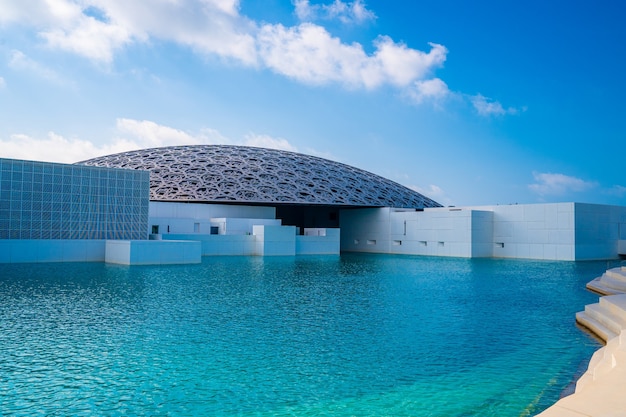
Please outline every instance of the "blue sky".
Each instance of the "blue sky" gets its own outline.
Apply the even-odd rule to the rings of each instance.
[[[228,0],[156,0],[137,2],[122,0],[0,0],[0,157],[69,162],[132,149],[182,144],[216,143],[271,147],[311,154],[353,165],[406,185],[446,205],[473,205],[572,201],[626,205],[626,77],[626,3],[619,1],[452,1]]]

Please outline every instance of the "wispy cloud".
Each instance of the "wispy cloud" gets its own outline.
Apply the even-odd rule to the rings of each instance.
[[[534,172],[533,176],[536,182],[528,186],[530,190],[542,196],[556,196],[574,192],[577,193],[587,191],[597,186],[597,182],[589,181],[559,173],[542,173]]]
[[[252,146],[296,151],[296,147],[286,139],[250,133],[240,140],[233,140],[223,135],[216,130],[208,128],[203,129],[196,133],[188,132],[146,120],[137,120],[125,118],[121,118],[116,121],[116,133],[106,144],[99,144],[79,138],[67,138],[52,131],[42,138],[37,138],[22,134],[15,134],[6,139],[0,139],[0,157],[20,159],[71,163],[88,159],[99,156],[140,149],[179,145],[208,144],[227,144]]]
[[[364,2],[360,0],[356,0],[352,2],[345,2],[337,0],[329,4],[320,4],[312,5],[309,0],[295,0],[293,3],[295,7],[295,12],[298,18],[303,21],[314,21],[319,19],[324,20],[339,19],[342,23],[351,24],[358,24],[376,19],[375,13],[367,9]]]
[[[451,199],[443,189],[436,185],[432,184],[425,187],[422,187],[413,185],[407,187],[445,206],[450,206],[454,204]]]
[[[524,108],[520,109],[512,107],[505,108],[501,103],[495,100],[486,97],[480,94],[478,94],[469,98],[475,110],[482,116],[493,116],[514,115],[526,110]]]
[[[0,89],[2,89],[6,87],[6,82],[4,78],[0,76]]]
[[[616,185],[614,185],[614,186],[607,190],[607,194],[612,195],[619,197],[626,197],[626,186]]]
[[[249,146],[275,149],[289,151],[293,152],[297,152],[297,148],[284,138],[276,138],[269,135],[262,135],[250,133],[245,136],[245,140],[244,145]]]
[[[407,90],[408,95],[415,104],[420,104],[426,101],[432,102],[436,106],[440,106],[443,101],[454,94],[449,89],[446,83],[438,78],[431,79],[415,82],[412,87]]]
[[[32,59],[19,50],[13,50],[10,54],[8,65],[11,69],[21,72],[27,72],[39,78],[58,83],[65,83],[62,77],[53,70],[42,64]]]

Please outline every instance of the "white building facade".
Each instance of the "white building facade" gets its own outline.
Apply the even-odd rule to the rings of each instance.
[[[574,261],[579,260],[614,259],[626,254],[626,207],[576,203],[544,204],[440,208],[427,208],[422,211],[385,208],[350,210],[341,213],[341,251],[463,257],[486,257]]]
[[[198,145],[143,150],[114,155],[74,165],[5,159],[0,159],[0,263],[27,262],[72,262],[83,261],[140,264],[198,263],[202,256],[266,256],[339,255],[341,251],[473,258],[487,257],[570,261],[617,258],[626,255],[626,207],[575,203],[461,207],[444,207],[422,195],[390,181],[358,169],[319,158],[282,151],[240,147]]]

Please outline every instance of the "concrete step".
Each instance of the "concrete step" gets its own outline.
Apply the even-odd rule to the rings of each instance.
[[[601,339],[606,342],[611,339],[617,335],[617,333],[613,331],[599,321],[594,318],[590,316],[584,311],[576,313],[576,322],[585,327],[595,334]]]
[[[626,328],[626,320],[622,315],[611,310],[601,303],[596,303],[585,306],[584,312],[590,317],[598,321],[615,333],[620,333],[622,329]]]
[[[603,286],[616,290],[622,293],[626,292],[626,281],[619,280],[606,275],[604,275],[598,279]]]
[[[622,319],[626,320],[626,294],[618,294],[616,295],[612,295],[600,297],[599,303],[602,307],[607,309],[612,314],[622,318]]]
[[[626,293],[626,267],[616,267],[608,270],[600,276],[590,282],[585,286],[590,290],[603,295],[609,295]]]
[[[614,280],[622,282],[626,285],[626,269],[622,269],[625,267],[619,267],[617,268],[613,268],[606,271],[603,275]]]
[[[607,286],[604,283],[601,279],[601,277],[599,277],[586,284],[586,288],[591,291],[601,295],[612,295],[622,293],[623,291]]]

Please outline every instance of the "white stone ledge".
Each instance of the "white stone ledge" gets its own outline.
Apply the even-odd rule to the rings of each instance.
[[[575,393],[560,400],[551,407],[538,415],[538,417],[593,417],[626,416],[626,330],[623,330],[620,334],[609,341],[606,346],[600,349],[593,355],[586,373],[578,380]]]

